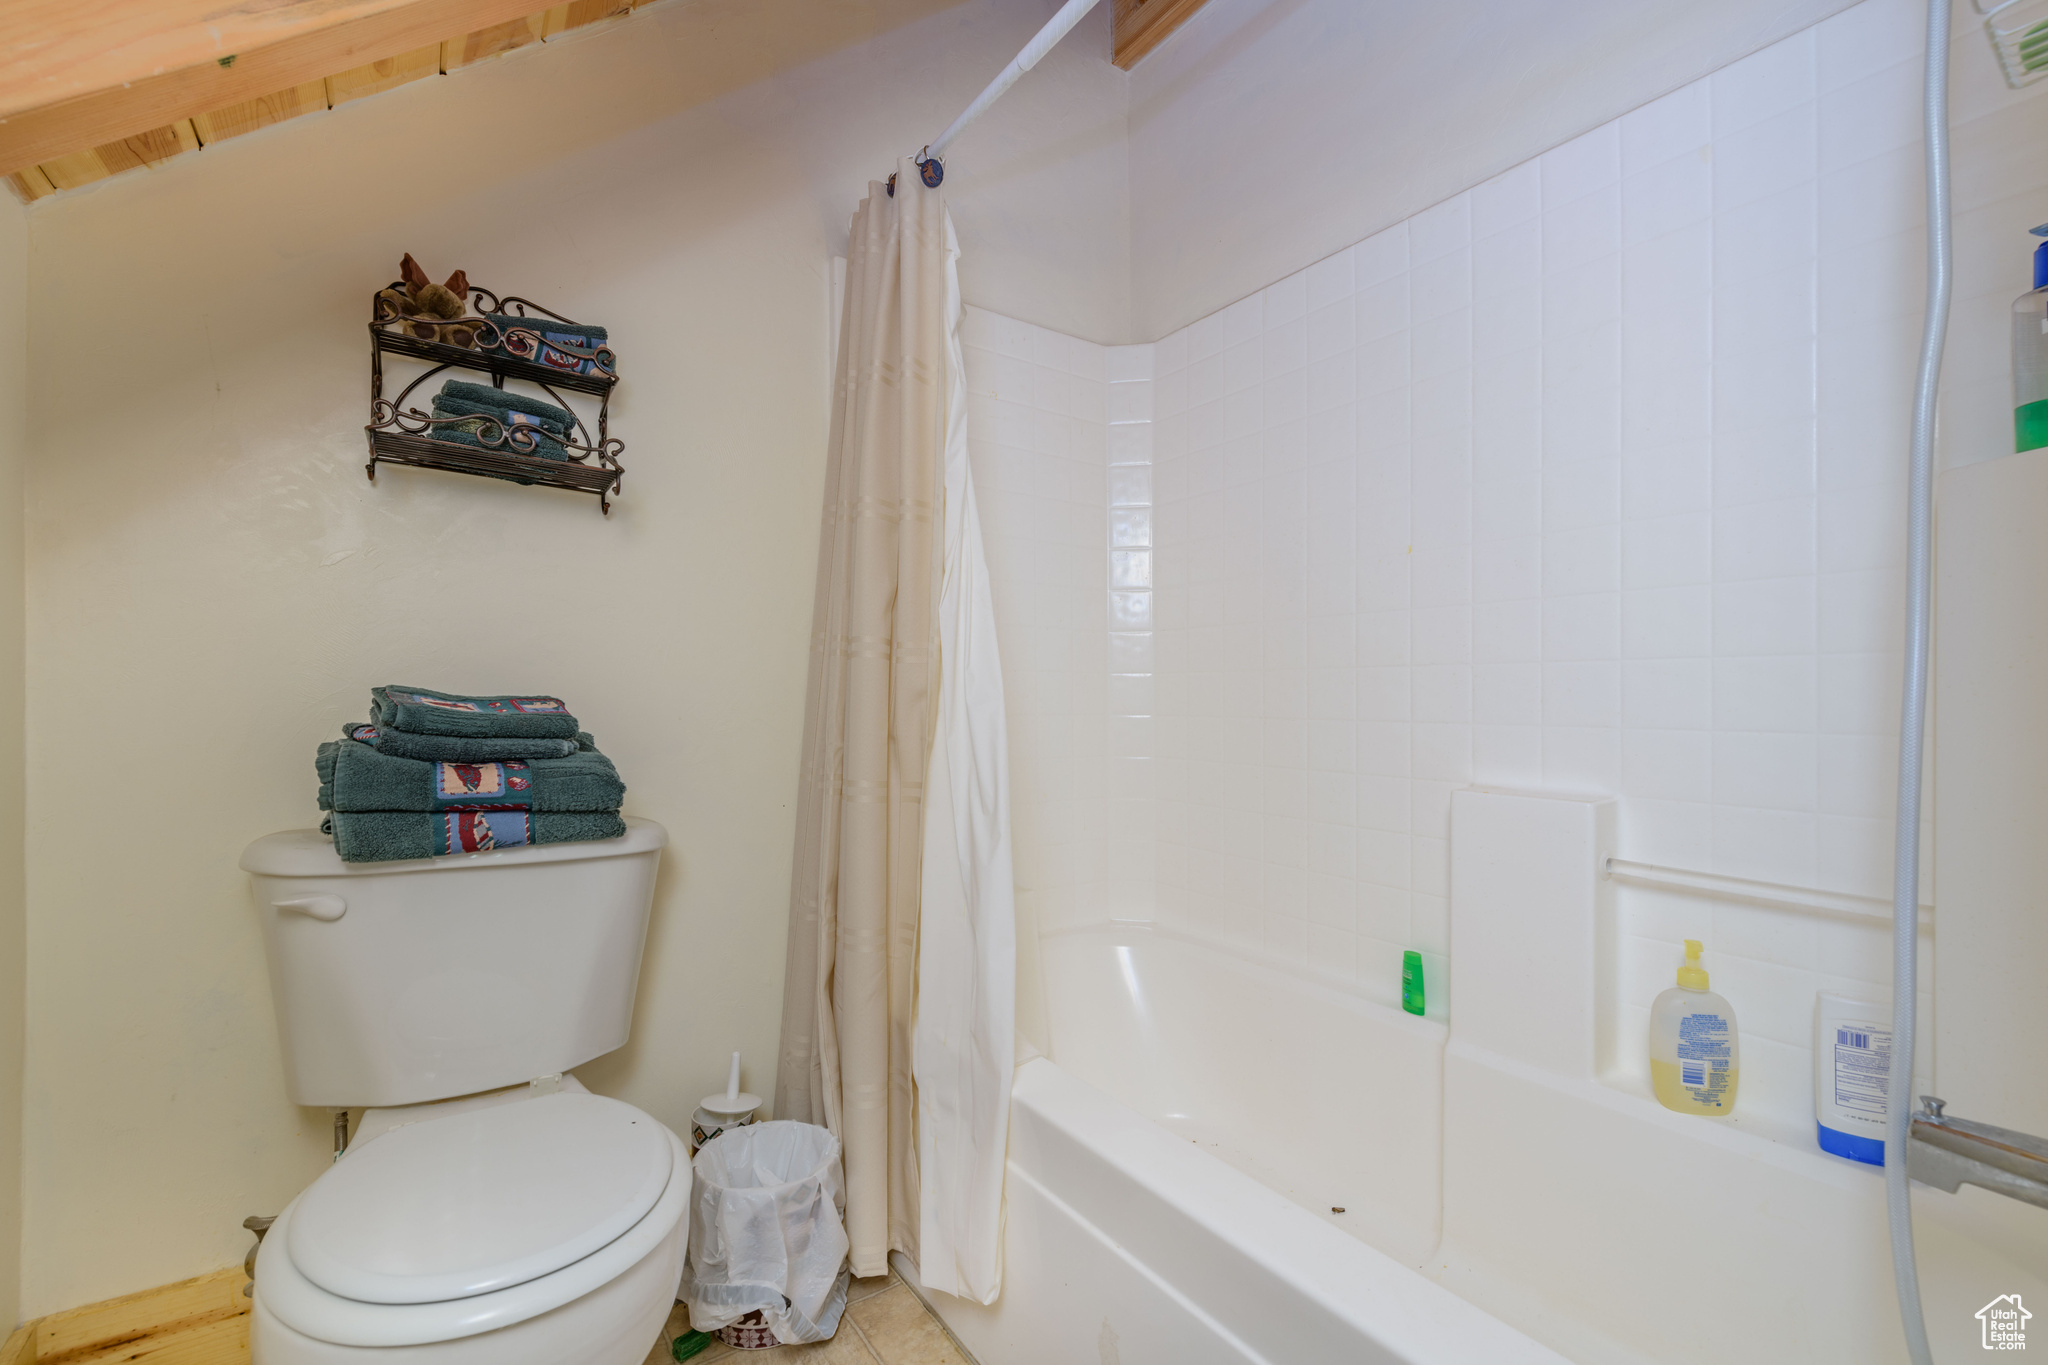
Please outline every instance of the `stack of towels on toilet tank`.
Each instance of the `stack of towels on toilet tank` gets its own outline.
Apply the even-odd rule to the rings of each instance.
[[[526,845],[621,837],[625,831],[620,809],[626,786],[562,700],[544,696],[462,696],[400,685],[373,688],[370,721],[344,726],[344,739],[320,744],[316,765],[320,779],[319,806],[330,813],[321,828],[333,836],[339,857],[353,862],[410,859]]]

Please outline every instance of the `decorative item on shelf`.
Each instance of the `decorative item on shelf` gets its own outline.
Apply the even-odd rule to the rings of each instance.
[[[463,320],[467,311],[467,272],[457,269],[443,285],[434,283],[408,252],[401,262],[401,280],[379,292],[375,303],[379,313],[406,334],[419,339],[467,349],[475,347],[478,328]]]
[[[618,373],[605,329],[575,322],[523,298],[504,297],[469,283],[463,270],[435,285],[409,254],[401,262],[402,279],[377,292],[373,302],[368,476],[374,481],[379,462],[437,469],[595,494],[605,514],[621,484],[623,442],[608,433],[609,401]],[[388,399],[384,397],[384,357],[387,353],[429,363],[429,368]],[[452,368],[488,374],[490,386],[450,379],[431,399],[429,412],[406,404],[422,383]],[[559,390],[598,396],[595,435]],[[547,395],[547,403],[505,390],[507,379],[525,380]]]

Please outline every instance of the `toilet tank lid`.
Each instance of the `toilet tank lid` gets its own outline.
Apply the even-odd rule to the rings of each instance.
[[[291,830],[265,836],[251,843],[243,852],[239,865],[245,872],[278,877],[326,877],[423,873],[486,865],[562,862],[621,857],[658,850],[666,844],[666,829],[652,820],[627,818],[625,835],[612,839],[536,845],[419,859],[374,862],[347,862],[337,856],[330,838],[316,830]]]

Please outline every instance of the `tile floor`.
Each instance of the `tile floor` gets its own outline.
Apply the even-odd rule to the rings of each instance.
[[[807,1360],[820,1365],[972,1365],[911,1289],[893,1274],[851,1281],[847,1309],[836,1335],[827,1342],[739,1352],[718,1342],[693,1358],[688,1365]],[[661,1339],[646,1357],[645,1365],[670,1365],[670,1341],[689,1330],[687,1308],[678,1302]]]

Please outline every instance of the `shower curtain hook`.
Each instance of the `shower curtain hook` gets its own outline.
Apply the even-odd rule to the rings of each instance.
[[[929,188],[938,188],[944,179],[944,158],[931,155],[928,144],[912,157],[913,163],[919,167],[921,181]],[[892,199],[896,193],[897,174],[892,172],[887,181],[887,193]]]

